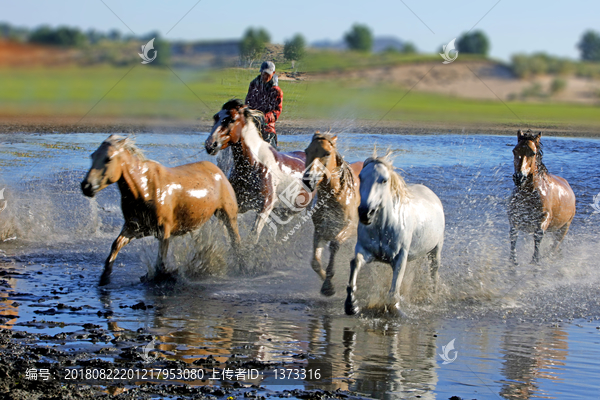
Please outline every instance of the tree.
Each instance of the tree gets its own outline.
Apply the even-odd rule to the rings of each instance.
[[[303,58],[305,53],[306,42],[304,38],[301,34],[297,34],[290,40],[285,42],[284,47],[284,57],[292,62],[292,68],[294,68],[295,62]]]
[[[471,33],[467,32],[460,37],[456,43],[458,51],[467,54],[478,54],[486,56],[488,54],[490,46],[489,40],[485,34],[481,31],[475,31]]]
[[[366,25],[354,24],[349,32],[345,33],[344,39],[349,48],[353,50],[364,52],[371,52],[373,45],[373,36],[371,30]]]
[[[402,53],[407,54],[416,54],[418,51],[415,45],[411,42],[405,42],[402,48]]]
[[[591,30],[587,30],[583,35],[580,41],[577,45],[578,48],[581,52],[581,59],[587,61],[600,61],[600,34]]]
[[[262,56],[265,50],[266,44],[270,43],[270,36],[266,30],[262,28],[249,28],[245,33],[240,44],[240,53],[241,57],[249,62],[249,67],[251,68],[254,61]]]
[[[75,47],[83,45],[87,39],[85,35],[77,28],[59,27],[54,30],[47,26],[43,26],[33,31],[29,39],[29,42],[49,45],[53,45],[71,47]]]

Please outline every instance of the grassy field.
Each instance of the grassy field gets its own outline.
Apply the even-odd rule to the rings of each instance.
[[[227,100],[233,97],[244,98],[250,80],[257,75],[257,70],[235,69],[194,71],[161,69],[138,64],[134,67],[85,67],[22,69],[0,69],[0,116],[56,116],[175,119],[180,120],[207,120]],[[280,81],[284,94],[284,112],[281,119],[290,120],[328,119],[332,121],[373,120],[396,121],[411,123],[468,124],[503,124],[519,126],[557,127],[586,126],[600,129],[600,108],[596,106],[552,103],[530,103],[470,100],[413,91],[406,95],[407,88],[386,85],[374,86],[358,81],[339,80],[325,81]]]

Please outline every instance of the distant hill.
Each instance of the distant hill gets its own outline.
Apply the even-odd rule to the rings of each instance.
[[[392,36],[386,36],[384,37],[375,37],[373,44],[373,52],[382,52],[391,48],[396,50],[401,51],[404,46],[404,41]],[[329,39],[323,39],[311,43],[311,47],[319,49],[334,50],[342,51],[348,48],[346,44],[343,40],[334,41]]]

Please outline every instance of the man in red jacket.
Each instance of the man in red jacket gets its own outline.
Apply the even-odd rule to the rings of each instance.
[[[283,92],[278,86],[278,77],[274,74],[275,70],[275,64],[270,61],[266,61],[261,64],[260,74],[250,83],[248,93],[244,102],[252,109],[257,109],[264,113],[265,117],[265,124],[264,128],[263,139],[275,147],[277,146],[277,137],[275,127],[275,123],[282,111],[282,104]]]

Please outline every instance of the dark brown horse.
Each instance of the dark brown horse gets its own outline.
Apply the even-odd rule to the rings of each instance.
[[[205,145],[208,154],[215,155],[221,150],[231,146],[234,161],[229,180],[235,191],[240,213],[254,210],[258,212],[252,231],[256,243],[267,220],[273,226],[271,218],[282,224],[289,222],[280,220],[284,216],[302,211],[312,202],[312,193],[308,192],[302,183],[306,156],[304,152],[298,151],[287,153],[279,152],[261,137],[261,112],[250,109],[239,100],[235,99],[225,103],[220,111],[214,115],[214,125]],[[270,215],[273,210],[276,216]]]
[[[147,277],[157,279],[166,277],[165,263],[170,238],[190,232],[199,228],[215,214],[224,223],[229,233],[233,247],[237,255],[240,241],[237,223],[237,205],[233,189],[220,169],[212,163],[205,161],[169,168],[153,161],[147,160],[130,139],[112,135],[92,154],[92,166],[81,184],[82,192],[90,198],[110,184],[117,183],[121,194],[121,205],[125,222],[121,232],[112,245],[111,252],[105,263],[100,285],[109,284],[113,264],[119,251],[134,238],[140,238],[153,235],[160,240],[155,275]]]
[[[358,214],[357,209],[360,204],[359,181],[358,177],[364,162],[357,162],[350,164],[343,159],[336,146],[337,136],[326,134],[321,134],[317,132],[306,150],[306,168],[302,182],[311,190],[317,189],[317,204],[311,212],[312,219],[315,231],[314,236],[312,267],[324,281],[321,290],[322,294],[328,296],[335,294],[335,289],[331,281],[334,275],[334,260],[341,243],[356,233],[358,222]],[[322,250],[329,241],[330,257],[326,272],[322,268],[321,258]]]
[[[518,142],[513,151],[515,172],[513,176],[515,186],[509,206],[508,213],[510,226],[511,256],[512,263],[517,265],[516,250],[516,243],[519,230],[534,234],[535,247],[532,262],[537,264],[540,260],[539,247],[542,239],[546,231],[553,232],[555,240],[554,250],[557,250],[568,231],[576,211],[576,201],[574,193],[566,180],[558,176],[550,174],[543,163],[542,156],[541,132],[534,134],[529,131],[524,134],[520,129],[517,134]]]

